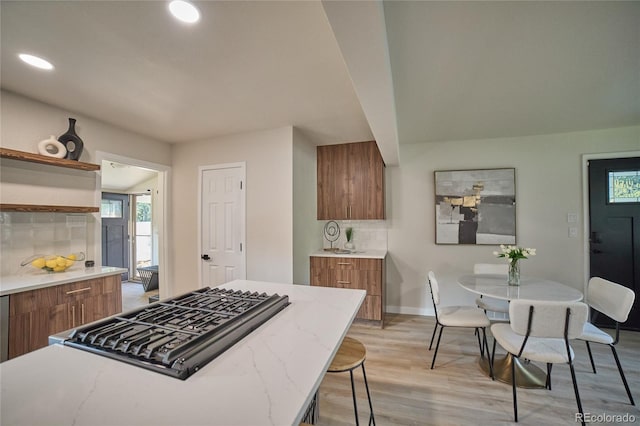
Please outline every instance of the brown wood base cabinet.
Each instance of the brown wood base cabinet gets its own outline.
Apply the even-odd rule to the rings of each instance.
[[[334,257],[310,256],[310,275],[311,285],[318,286],[341,288],[361,289],[366,290],[367,294],[358,313],[356,318],[376,322],[383,328],[385,305],[385,282],[384,259],[366,258]]]
[[[9,295],[8,338],[8,359],[48,346],[48,336],[122,312],[122,301],[121,276],[117,274],[98,278],[22,292]]]

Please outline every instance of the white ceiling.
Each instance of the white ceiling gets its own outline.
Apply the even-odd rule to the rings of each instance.
[[[168,15],[165,1],[1,1],[1,84],[3,88],[170,143],[208,139],[227,134],[294,125],[318,144],[376,139],[388,164],[397,164],[397,143],[407,143],[520,136],[640,124],[640,2],[516,2],[314,1],[217,1],[195,2],[203,14],[199,25],[182,25]],[[41,55],[54,62],[56,70],[48,73],[26,68],[15,56],[22,51]]]
[[[101,178],[102,190],[108,192],[125,193],[132,192],[141,193],[156,187],[156,183],[150,183],[149,187],[139,187],[142,183],[150,181],[158,177],[158,172],[117,162],[103,160],[101,166]]]
[[[509,137],[617,127],[640,124],[640,2],[605,1],[601,2],[572,1],[544,2],[501,1],[493,2],[454,2],[386,2],[384,6],[398,119],[399,139],[403,143]]]
[[[178,22],[169,15],[166,1],[3,1],[1,7],[2,87],[33,98],[92,116],[127,129],[164,141],[175,143],[206,139],[228,134],[293,125],[315,140],[334,142],[372,140],[372,135],[356,96],[335,39],[319,2],[268,2],[221,1],[195,2],[203,15],[199,24],[191,26]],[[25,67],[16,56],[21,50],[40,55],[54,63],[56,71],[47,73]]]

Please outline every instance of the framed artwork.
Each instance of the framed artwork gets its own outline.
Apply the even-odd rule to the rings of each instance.
[[[516,244],[516,225],[515,168],[510,168],[498,169],[459,170],[451,171],[435,171],[436,244],[476,244],[481,245]]]

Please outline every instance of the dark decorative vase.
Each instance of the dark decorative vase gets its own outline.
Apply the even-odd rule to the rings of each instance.
[[[75,130],[75,126],[76,120],[73,118],[69,118],[69,127],[66,133],[65,133],[58,138],[58,142],[59,141],[64,144],[67,150],[67,154],[65,158],[72,160],[79,160],[83,150],[83,142],[81,138],[76,134]]]

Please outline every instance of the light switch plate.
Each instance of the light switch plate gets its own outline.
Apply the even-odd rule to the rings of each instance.
[[[567,222],[570,223],[576,223],[578,219],[578,217],[577,213],[568,213],[567,216]]]
[[[569,227],[568,234],[569,237],[572,238],[576,238],[578,235],[578,228],[576,227]]]

